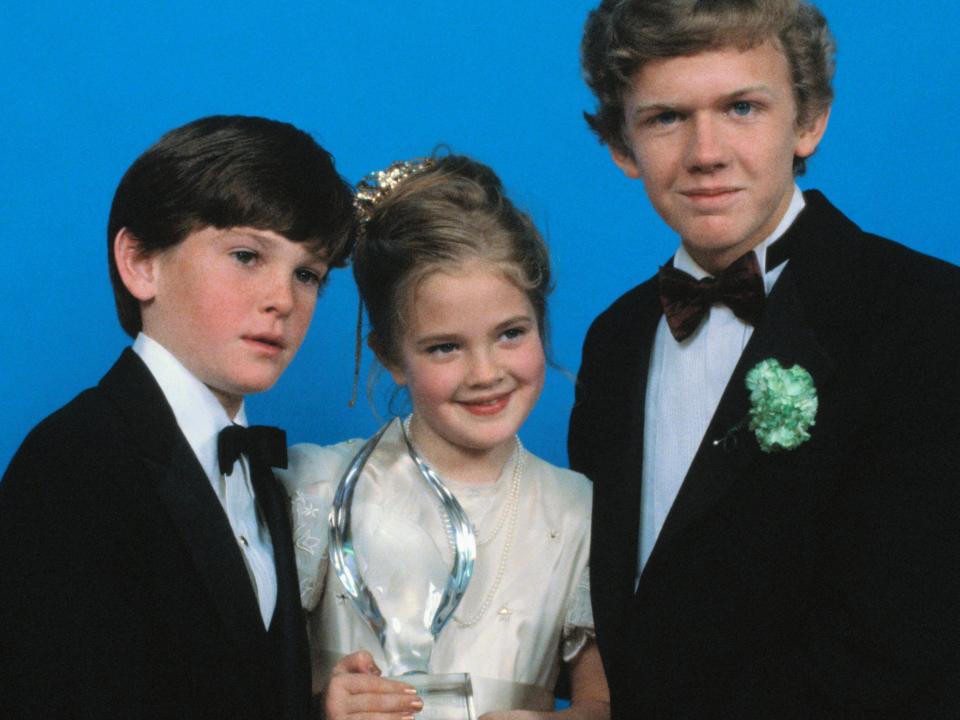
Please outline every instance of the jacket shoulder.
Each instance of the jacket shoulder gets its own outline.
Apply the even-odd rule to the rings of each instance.
[[[144,467],[129,438],[128,429],[117,409],[98,387],[84,391],[68,403],[44,419],[31,430],[13,457],[0,483],[0,514],[33,517],[36,523],[44,516],[44,522],[79,526],[95,517],[106,518],[129,492],[134,492],[139,483],[129,483],[130,479],[144,476]]]
[[[82,392],[66,404],[42,420],[29,432],[16,452],[8,470],[8,475],[25,463],[56,464],[60,458],[70,459],[74,462],[81,462],[97,454],[97,448],[103,444],[105,438],[112,436],[116,431],[116,425],[110,405],[98,388],[90,388]]]
[[[635,316],[639,309],[652,301],[656,300],[656,280],[654,276],[623,293],[595,318],[589,328],[588,335],[602,333],[614,328],[621,329],[625,323]]]
[[[857,237],[862,246],[862,255],[868,268],[882,277],[894,278],[898,287],[905,287],[915,281],[921,281],[924,289],[934,292],[949,289],[955,293],[960,285],[960,268],[944,260],[920,252],[898,242],[870,233],[862,233]]]
[[[818,191],[804,193],[810,209],[809,216],[805,213],[798,222],[802,224],[801,234],[805,236],[803,241],[812,245],[811,259],[823,268],[839,265],[844,272],[855,267],[857,274],[883,281],[890,277],[897,279],[900,286],[905,285],[904,279],[924,278],[924,285],[931,283],[956,286],[960,279],[960,268],[944,260],[924,254],[901,243],[862,229],[835,207]]]

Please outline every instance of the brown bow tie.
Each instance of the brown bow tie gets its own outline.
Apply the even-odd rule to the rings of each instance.
[[[231,474],[235,462],[242,453],[247,455],[251,462],[251,467],[255,464],[260,464],[264,467],[287,468],[286,440],[285,432],[279,428],[268,426],[257,426],[245,427],[234,424],[223,428],[218,437],[218,458],[221,472],[225,475]]]
[[[753,325],[760,319],[766,299],[763,280],[756,254],[752,250],[734,262],[716,277],[708,277],[697,280],[687,273],[670,266],[661,267],[658,275],[660,300],[671,332],[677,341],[682,341],[695,331],[711,305],[719,303],[727,305],[737,317]]]

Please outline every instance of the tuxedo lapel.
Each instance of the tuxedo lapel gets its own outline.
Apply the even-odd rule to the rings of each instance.
[[[156,469],[164,477],[156,486],[157,493],[189,550],[210,597],[237,642],[238,650],[244,658],[259,658],[263,651],[263,621],[249,575],[226,516],[192,450],[183,438],[178,438],[173,447],[166,467]]]
[[[639,287],[631,308],[631,321],[626,329],[616,328],[621,334],[617,361],[623,365],[606,380],[617,386],[613,392],[622,393],[625,385],[628,390],[628,435],[632,440],[621,458],[611,458],[620,465],[620,482],[608,490],[610,502],[604,506],[609,516],[601,518],[603,523],[609,523],[608,531],[615,534],[606,536],[606,541],[611,548],[619,548],[615,555],[618,565],[609,576],[608,587],[619,586],[624,596],[633,595],[639,543],[640,514],[646,391],[653,343],[662,310],[655,280],[650,280]]]
[[[179,534],[180,541],[187,547],[197,569],[198,581],[204,584],[212,604],[216,607],[236,645],[243,664],[251,664],[251,676],[254,680],[260,671],[256,664],[264,655],[263,622],[249,576],[225,514],[195,455],[177,426],[175,418],[158,385],[137,355],[128,349],[101,382],[101,386],[118,405],[146,469],[143,481],[145,488],[156,493],[159,511],[167,513]]]
[[[718,502],[736,481],[761,455],[758,443],[746,424],[751,403],[745,381],[747,373],[762,360],[775,357],[784,367],[800,365],[812,375],[816,388],[822,388],[833,373],[833,361],[821,345],[805,311],[805,302],[798,277],[807,272],[804,262],[798,259],[789,263],[771,292],[763,315],[736,366],[660,533],[647,566],[653,568],[668,555],[670,547],[686,529]],[[798,252],[802,252],[801,238],[809,225],[798,218],[797,227],[790,230]]]

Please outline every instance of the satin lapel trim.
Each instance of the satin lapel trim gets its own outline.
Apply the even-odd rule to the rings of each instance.
[[[816,335],[805,316],[795,275],[795,267],[792,262],[785,269],[770,295],[764,315],[742,354],[662,529],[646,567],[652,569],[668,555],[670,548],[685,531],[714,506],[743,472],[760,457],[761,452],[753,434],[745,425],[725,443],[719,441],[746,418],[749,410],[749,395],[745,385],[745,376],[761,359],[776,358],[786,368],[798,363],[812,374],[817,389],[823,387],[834,372],[833,362],[817,340]],[[789,462],[789,453],[783,452],[783,458]]]

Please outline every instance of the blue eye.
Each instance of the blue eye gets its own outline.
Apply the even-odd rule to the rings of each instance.
[[[526,329],[519,327],[514,327],[506,330],[502,333],[502,337],[507,340],[514,340],[520,338],[526,334]]]
[[[745,101],[738,101],[733,104],[731,109],[735,115],[743,117],[752,113],[754,109],[754,105],[752,103]]]

